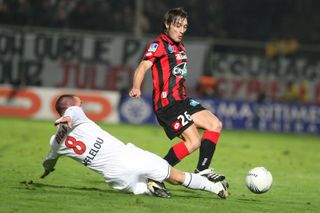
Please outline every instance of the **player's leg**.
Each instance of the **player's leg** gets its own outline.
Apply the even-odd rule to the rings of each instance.
[[[181,185],[191,189],[195,189],[202,190],[215,193],[216,194],[220,197],[222,198],[226,198],[229,194],[226,187],[223,182],[212,182],[210,181],[206,178],[198,174],[194,174],[185,172],[183,172],[172,167],[171,166],[170,175],[166,181],[167,181],[172,184]]]
[[[124,183],[127,187],[127,191],[131,191],[135,194],[152,194],[159,197],[168,198],[172,196],[170,194],[162,183],[170,174],[170,165],[163,159],[157,155],[148,151],[146,151],[129,143],[128,143],[122,154],[122,160],[122,164],[124,164],[122,167],[123,172],[122,175],[118,175],[121,177],[121,183]]]
[[[199,151],[199,158],[196,170],[196,172],[200,172],[202,175],[206,175],[210,180],[215,181],[220,181],[225,179],[225,175],[217,174],[213,169],[208,169],[211,163],[220,135],[222,128],[222,122],[213,114],[209,111],[205,109],[192,114],[192,118],[197,128],[205,130],[203,135],[201,139],[201,143]]]
[[[175,166],[178,163],[185,157],[191,153],[195,150],[199,148],[201,140],[200,136],[197,129],[192,120],[191,115],[188,111],[190,107],[189,99],[182,101],[178,101],[171,105],[170,107],[162,109],[156,112],[157,118],[160,124],[164,129],[168,137],[171,139],[178,136],[184,140],[179,143],[172,146],[169,150],[167,154],[164,158],[171,166]]]
[[[178,163],[185,157],[200,147],[201,141],[201,139],[197,129],[195,125],[191,124],[187,129],[182,132],[181,136],[184,140],[179,143],[175,144],[174,146],[170,148],[167,154],[164,158],[171,166],[175,166]]]

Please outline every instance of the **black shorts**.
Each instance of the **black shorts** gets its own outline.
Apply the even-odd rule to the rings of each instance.
[[[168,138],[172,139],[177,136],[181,135],[183,131],[193,124],[193,119],[192,121],[191,115],[195,113],[206,109],[198,102],[192,99],[188,98],[186,100],[173,102],[166,106],[167,107],[162,108],[155,112],[159,123],[164,129],[166,134],[167,134]]]

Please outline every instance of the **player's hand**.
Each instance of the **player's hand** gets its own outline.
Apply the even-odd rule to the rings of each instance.
[[[141,95],[141,90],[139,89],[134,88],[130,90],[132,91],[129,92],[129,96],[132,97],[140,97]]]
[[[54,172],[54,169],[50,170],[52,171],[45,170],[44,173],[39,177],[42,179],[49,175],[53,170]]]
[[[62,117],[57,120],[56,120],[54,125],[56,126],[60,124],[68,124],[66,125],[70,128],[72,128],[72,121],[71,117],[67,116],[66,117]]]

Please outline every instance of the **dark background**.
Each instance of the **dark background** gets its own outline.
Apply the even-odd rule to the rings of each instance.
[[[141,2],[142,7],[141,20],[142,20],[141,31],[145,34],[157,34],[161,32],[161,25],[163,14],[170,8],[180,6],[186,9],[189,15],[189,28],[188,35],[198,37],[213,37],[223,39],[235,39],[259,41],[265,41],[290,37],[297,39],[300,43],[307,44],[318,44],[320,41],[320,1],[316,0],[203,0],[187,0],[183,1],[175,0],[163,0],[161,1],[143,0]],[[134,33],[136,5],[136,1],[128,0],[2,0],[0,3],[0,24],[7,25],[15,25],[29,27],[44,27],[64,29],[77,29],[94,31]]]

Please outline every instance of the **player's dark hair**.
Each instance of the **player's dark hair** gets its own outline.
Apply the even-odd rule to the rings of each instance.
[[[173,8],[167,11],[165,14],[163,18],[163,32],[166,32],[167,29],[165,24],[168,24],[169,26],[173,23],[174,25],[176,21],[181,18],[183,19],[188,18],[187,12],[181,7],[176,7],[178,8]]]
[[[55,107],[56,111],[58,112],[61,117],[63,113],[68,107],[69,107],[73,105],[74,101],[74,98],[75,96],[71,94],[64,94],[66,95],[62,95],[56,100]]]

